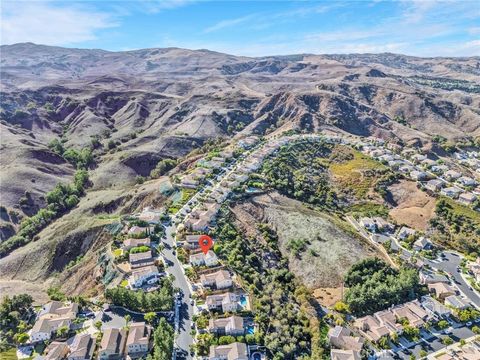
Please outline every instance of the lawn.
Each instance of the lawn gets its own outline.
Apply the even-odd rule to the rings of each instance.
[[[330,170],[335,179],[339,183],[339,187],[349,189],[356,197],[360,199],[366,196],[370,189],[372,189],[381,173],[386,171],[387,167],[367,156],[357,151],[342,147],[342,148],[336,150],[349,158],[343,159],[337,162],[332,162],[330,166]]]
[[[116,248],[113,252],[114,257],[117,258],[121,256],[122,256],[123,252],[123,250],[119,248],[117,250]]]

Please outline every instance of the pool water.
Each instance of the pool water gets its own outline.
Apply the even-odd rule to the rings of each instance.
[[[247,305],[247,299],[243,294],[241,297],[240,295],[239,303],[241,306],[245,308]]]
[[[246,334],[250,334],[253,335],[255,333],[255,329],[253,325],[250,325],[246,327]]]

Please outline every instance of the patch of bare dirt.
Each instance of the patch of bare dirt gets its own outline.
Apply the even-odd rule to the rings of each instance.
[[[266,221],[276,232],[279,239],[279,248],[283,255],[288,258],[290,270],[301,279],[305,285],[312,289],[324,287],[335,287],[341,284],[343,276],[352,264],[367,257],[379,256],[371,246],[355,236],[349,230],[349,225],[339,219],[320,212],[309,209],[300,202],[282,196],[275,192],[267,194],[256,196],[245,202],[238,204],[232,209],[246,235],[259,238],[256,228],[256,224]],[[292,245],[299,242],[302,244],[299,251],[295,251]]]
[[[429,220],[434,217],[435,207],[436,202],[435,198],[430,196],[416,187],[416,183],[411,181],[403,180],[398,183],[391,185],[389,189],[393,201],[394,207],[389,214],[397,223],[406,225],[420,231],[424,231],[427,229]]]
[[[337,302],[342,300],[345,289],[341,287],[337,287],[333,288],[318,288],[313,291],[313,295],[318,302],[322,305],[326,307],[331,307]]]

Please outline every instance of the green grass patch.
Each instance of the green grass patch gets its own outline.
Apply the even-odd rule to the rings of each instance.
[[[117,258],[122,256],[123,254],[123,250],[121,249],[115,249],[113,252],[114,257]]]
[[[330,170],[335,179],[339,183],[339,187],[348,189],[358,198],[362,198],[366,196],[370,189],[372,189],[380,175],[386,172],[388,168],[377,161],[357,151],[344,147],[337,147],[336,150],[332,156],[335,161],[330,164]],[[340,152],[341,156],[337,156]]]
[[[129,286],[128,285],[128,280],[125,279],[121,281],[120,286],[125,287]]]
[[[352,205],[347,208],[346,211],[351,214],[358,217],[376,217],[374,216],[388,217],[389,210],[385,205],[369,202],[364,203]]]

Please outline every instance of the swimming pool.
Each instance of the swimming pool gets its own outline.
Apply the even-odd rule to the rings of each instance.
[[[255,332],[255,327],[252,325],[248,325],[246,328],[246,334],[254,334]]]
[[[247,305],[247,300],[246,296],[242,295],[241,295],[239,299],[239,303],[244,309]]]

